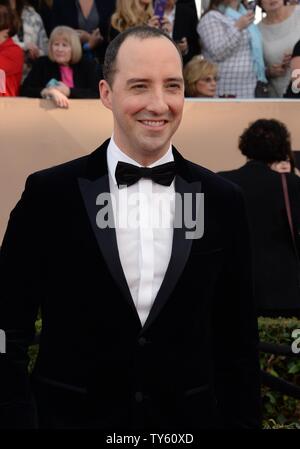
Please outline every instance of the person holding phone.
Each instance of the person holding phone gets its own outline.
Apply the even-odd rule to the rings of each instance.
[[[210,7],[201,18],[198,25],[198,30],[203,56],[212,62],[218,64],[219,70],[219,79],[217,91],[217,96],[224,97],[255,98],[257,88],[260,83],[267,84],[263,54],[261,36],[257,27],[254,23],[254,15],[253,11],[248,10],[241,4],[239,0],[211,0]]]
[[[198,18],[193,9],[187,4],[183,3],[179,3],[175,0],[157,0],[154,4],[154,15],[149,22],[150,26],[160,27],[174,39],[178,46],[182,54],[184,63],[185,64],[200,52],[199,38],[197,34],[197,28]],[[155,7],[160,14],[155,14]]]
[[[111,19],[110,39],[112,39],[121,32],[131,27],[144,24],[161,29],[170,35],[176,42],[183,56],[184,64],[189,61],[192,57],[200,52],[199,41],[196,30],[197,24],[197,17],[189,6],[184,4],[178,4],[173,0],[159,0],[155,2],[153,8],[152,0],[117,0],[116,5],[116,10]]]
[[[111,24],[109,32],[109,37],[111,41],[115,37],[120,33],[132,27],[145,24],[149,24],[150,19],[153,17],[153,9],[152,0],[116,0],[116,8],[111,18]]]

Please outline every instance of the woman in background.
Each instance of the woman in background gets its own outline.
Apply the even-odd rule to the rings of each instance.
[[[211,0],[209,8],[201,18],[198,25],[198,30],[203,56],[212,62],[218,64],[219,74],[219,80],[216,94],[220,97],[228,97],[232,96],[240,98],[252,98],[256,96],[256,90],[258,82],[266,84],[265,69],[263,57],[262,44],[261,37],[258,29],[254,23],[254,13],[245,9],[238,0]]]
[[[288,87],[291,77],[291,73],[290,62],[293,49],[296,43],[300,38],[300,5],[285,5],[283,0],[259,0],[259,4],[262,8],[266,15],[258,25],[262,35],[264,56],[267,69],[267,75],[269,79],[269,95],[272,97],[282,97]]]
[[[84,53],[87,58],[94,59],[101,65],[103,62],[106,48],[108,44],[108,32],[111,15],[115,8],[115,0],[53,0],[52,14],[53,16],[53,27],[64,25],[75,29],[79,34]]]
[[[14,42],[11,37],[16,32],[14,16],[10,8],[7,6],[0,4],[0,96],[18,96],[22,76],[23,62],[24,61],[23,52]]]
[[[55,27],[50,36],[48,57],[46,56],[38,59],[23,84],[21,92],[22,96],[51,98],[57,107],[68,107],[69,103],[68,98],[97,98],[99,97],[96,67],[94,61],[86,60],[82,57],[82,50],[79,37],[75,30],[66,26]]]
[[[218,70],[216,65],[206,60],[200,55],[198,56],[194,56],[192,60],[187,63],[184,69],[184,77],[185,83],[186,97],[197,97],[212,98],[216,96],[217,82],[217,74]]]
[[[241,135],[239,141],[239,149],[247,159],[246,164],[238,169],[221,173],[219,174],[240,186],[244,193],[252,236],[253,258],[254,264],[255,298],[259,315],[272,316],[300,316],[300,285],[299,281],[300,269],[299,263],[300,241],[299,233],[300,229],[300,178],[293,173],[285,172],[288,189],[293,225],[294,240],[289,224],[283,190],[282,174],[278,173],[278,164],[285,160],[291,164],[292,170],[294,165],[291,147],[290,133],[284,124],[274,119],[259,119],[250,125]]]
[[[199,55],[200,51],[199,38],[197,31],[198,18],[190,4],[181,3],[175,0],[167,0],[165,10],[164,18],[161,24],[158,16],[152,17],[148,24],[157,27],[162,27],[176,43],[182,54],[184,65],[194,57],[192,56]]]
[[[121,32],[125,31],[127,29],[135,26],[148,24],[154,13],[152,4],[152,0],[117,0],[116,4],[116,8],[114,13],[111,18],[110,40],[112,39]]]
[[[33,7],[28,4],[25,0],[9,0],[10,6],[16,15],[18,23],[18,27],[16,35],[13,38],[16,44],[22,48],[24,52],[24,57],[25,61],[23,71],[23,78],[27,75],[32,65],[33,61],[39,57],[47,54],[48,46],[48,40],[41,16],[37,13]]]

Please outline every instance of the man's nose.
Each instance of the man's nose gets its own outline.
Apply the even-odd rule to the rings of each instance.
[[[148,110],[158,115],[161,115],[167,112],[168,112],[169,108],[165,95],[163,91],[159,89],[160,90],[156,90],[151,93],[147,107],[147,111]]]

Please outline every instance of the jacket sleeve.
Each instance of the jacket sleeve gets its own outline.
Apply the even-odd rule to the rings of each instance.
[[[261,423],[260,376],[260,370],[258,354],[258,337],[257,320],[253,294],[252,260],[250,239],[244,201],[241,191],[237,188],[231,202],[231,208],[228,212],[228,227],[226,232],[231,236],[228,245],[225,267],[216,295],[216,302],[214,312],[214,341],[215,387],[217,394],[217,402],[224,428],[259,428]]]
[[[41,249],[40,240],[41,230],[39,213],[43,200],[38,200],[38,189],[33,175],[28,178],[24,192],[20,200],[11,213],[7,229],[4,238],[0,254],[0,329],[4,331],[6,336],[6,346],[5,353],[0,354],[0,428],[35,428],[37,423],[35,403],[32,397],[28,372],[28,347],[32,343],[35,332],[35,324],[42,292],[39,288],[40,272],[41,267],[39,246]]]
[[[221,13],[218,13],[213,11],[206,14],[199,22],[197,30],[200,37],[200,43],[202,48],[205,48],[211,57],[216,62],[221,62],[232,55],[237,47],[240,45],[241,33],[235,26],[228,26],[220,20]]]

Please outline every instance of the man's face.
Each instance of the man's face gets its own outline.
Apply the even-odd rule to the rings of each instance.
[[[100,94],[103,104],[112,110],[114,118],[114,137],[117,145],[128,155],[143,165],[148,165],[161,157],[167,150],[170,144],[170,140],[180,124],[184,102],[184,89],[181,60],[175,46],[164,37],[156,38],[141,39],[134,37],[129,37],[124,41],[119,50],[116,63],[116,71],[111,88],[103,79],[100,83]]]

